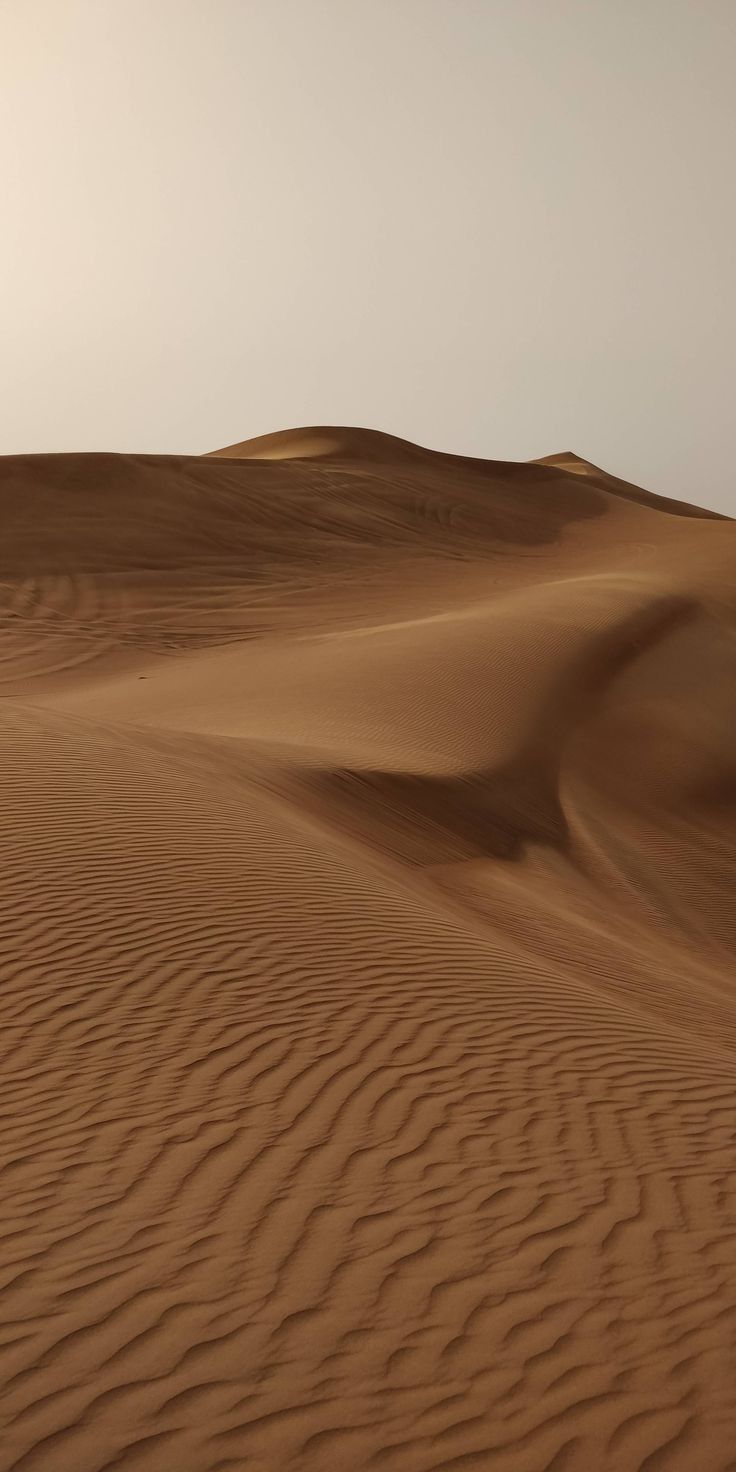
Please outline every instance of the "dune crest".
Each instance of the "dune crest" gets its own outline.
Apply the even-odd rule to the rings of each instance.
[[[1,1141],[3,1303],[0,1472],[276,1472],[386,1468],[388,1472],[727,1472],[734,1464],[736,932],[736,576],[735,523],[629,485],[568,451],[523,465],[438,453],[375,431],[339,427],[284,430],[201,456],[31,455],[0,459],[0,708],[4,813],[0,1006],[4,1124]]]
[[[273,433],[249,439],[208,453],[210,457],[272,459],[313,458],[357,462],[378,462],[396,465],[404,461],[414,464],[423,461],[436,462],[440,459],[451,460],[481,466],[489,463],[468,457],[447,455],[385,432],[354,426],[308,426]]]
[[[340,432],[332,428],[305,428],[301,430],[282,431],[249,439],[208,453],[212,456],[228,458],[283,459],[302,458],[319,458],[339,453],[341,446]]]

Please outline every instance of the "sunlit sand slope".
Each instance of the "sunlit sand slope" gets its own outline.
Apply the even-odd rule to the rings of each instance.
[[[3,798],[0,960],[2,1306],[0,1404],[2,1472],[356,1472],[725,1472],[736,1467],[736,754],[735,524],[635,489],[568,454],[526,466],[437,454],[369,430],[297,429],[205,456],[31,456],[0,459],[0,720]]]

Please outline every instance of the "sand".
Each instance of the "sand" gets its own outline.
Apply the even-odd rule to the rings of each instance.
[[[379,1469],[389,1472],[725,1472],[736,1467],[736,996],[735,523],[631,487],[569,453],[526,466],[437,454],[367,430],[312,429],[271,436],[207,456],[31,455],[0,460],[2,631],[1,1229],[0,1466],[4,1472],[260,1472]]]

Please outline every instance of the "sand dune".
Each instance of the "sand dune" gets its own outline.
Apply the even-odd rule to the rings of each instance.
[[[391,1472],[725,1472],[736,1467],[736,906],[735,523],[632,487],[568,453],[524,466],[439,454],[366,430],[319,428],[268,436],[201,457],[66,455],[0,459],[0,715],[3,743],[2,1014],[1,1472],[261,1472],[381,1469]]]

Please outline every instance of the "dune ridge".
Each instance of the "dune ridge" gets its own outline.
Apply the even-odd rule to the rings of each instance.
[[[0,1465],[1,1472],[194,1472],[385,1469],[389,1472],[733,1472],[736,1467],[736,971],[736,719],[736,532],[730,520],[632,487],[569,452],[521,465],[437,453],[374,431],[298,428],[198,456],[34,455],[0,458],[0,717],[3,743],[2,1022]]]

